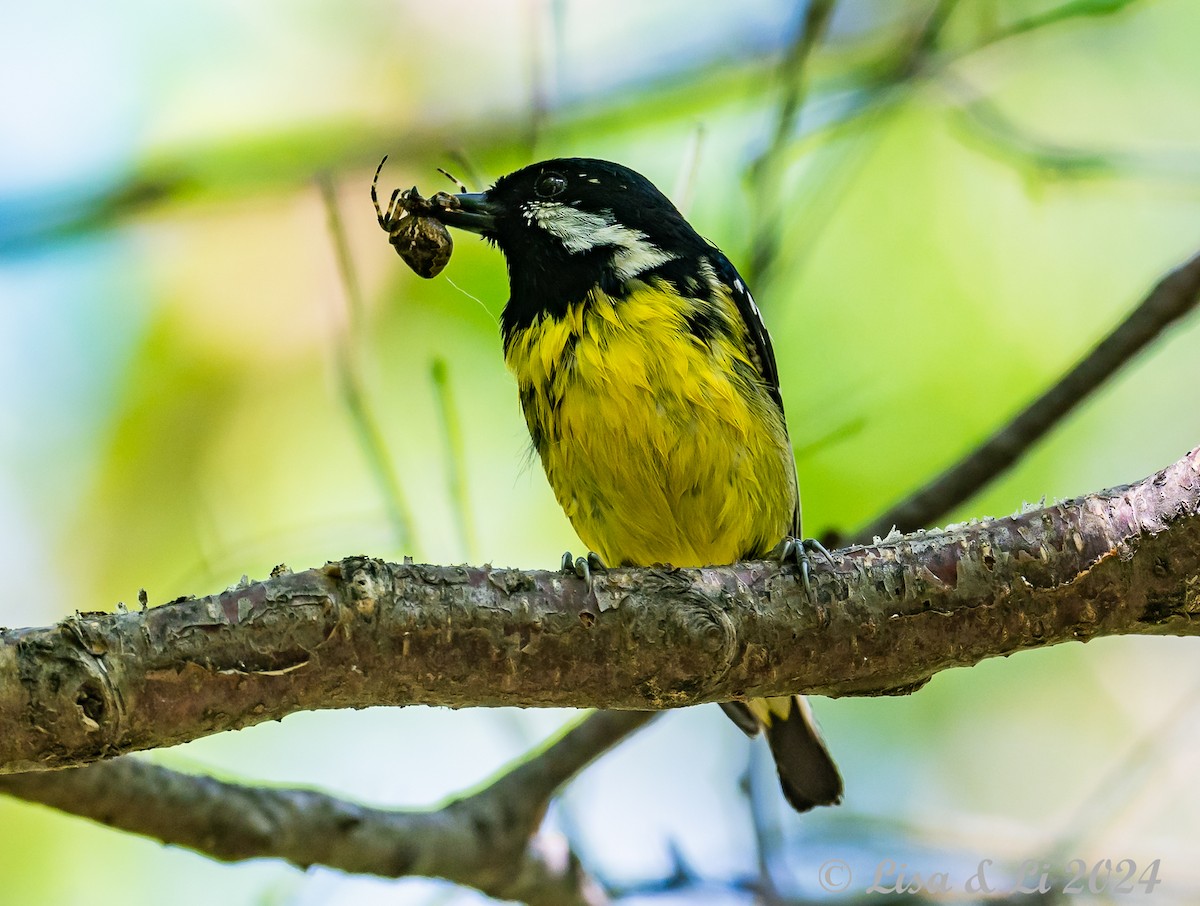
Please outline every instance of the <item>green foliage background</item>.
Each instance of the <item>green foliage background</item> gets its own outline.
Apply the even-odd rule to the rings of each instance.
[[[577,543],[530,457],[512,383],[502,364],[495,322],[507,296],[502,260],[484,244],[463,235],[444,277],[423,282],[401,265],[376,225],[367,192],[375,163],[388,152],[383,185],[447,188],[433,168],[444,165],[477,188],[531,160],[571,155],[613,158],[642,171],[687,208],[691,221],[741,265],[767,212],[751,164],[768,147],[784,85],[777,69],[805,3],[421,3],[396,0],[92,5],[67,1],[0,14],[0,300],[0,456],[0,557],[9,580],[0,623],[31,626],[149,594],[152,603],[213,591],[284,562],[298,569],[350,554],[548,567]],[[935,5],[923,0],[843,0],[807,68],[808,102],[779,152],[780,255],[754,289],[775,339],[810,533],[856,527],[972,447],[1086,352],[1200,237],[1200,7],[1185,0],[978,0],[938,4],[949,17],[923,53],[914,42]],[[1175,894],[1195,890],[1196,792],[1185,779],[1196,740],[1195,660],[1182,640],[1138,639],[1062,647],[942,675],[912,698],[817,703],[849,788],[844,807],[802,819],[768,810],[795,887],[816,897],[816,865],[835,855],[866,867],[891,857],[931,871],[971,866],[981,858],[1160,858]],[[756,871],[755,839],[737,779],[749,758],[742,738],[706,709],[669,716],[583,776],[553,818],[606,881],[633,884],[670,874],[674,850],[715,884]],[[151,755],[170,764],[250,781],[313,784],[378,804],[427,804],[476,783],[569,717],[568,713],[402,711],[309,714]],[[268,863],[228,867],[13,801],[0,800],[0,901],[16,903],[176,903],[469,902],[475,897],[428,882],[384,883]],[[1143,356],[954,518],[996,514],[1137,479],[1200,443],[1200,325],[1194,317]],[[339,387],[337,351],[349,325],[351,359],[412,522],[400,532]],[[362,306],[349,306],[315,179],[334,181]],[[773,783],[758,751],[751,774],[763,790]]]

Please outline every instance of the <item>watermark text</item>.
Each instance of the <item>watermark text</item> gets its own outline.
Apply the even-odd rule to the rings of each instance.
[[[975,868],[958,874],[931,866],[916,866],[885,857],[876,864],[869,884],[864,877],[856,884],[853,870],[845,860],[831,859],[822,864],[818,872],[818,883],[827,892],[860,891],[867,894],[942,894],[961,892],[972,895],[1002,895],[1091,894],[1142,896],[1152,894],[1161,883],[1161,859],[1156,859],[1141,865],[1132,859],[1073,859],[1063,865],[1030,858],[1015,868],[1002,866],[992,859],[981,859]]]

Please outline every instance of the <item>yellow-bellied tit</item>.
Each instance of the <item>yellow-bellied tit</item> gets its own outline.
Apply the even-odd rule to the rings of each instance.
[[[609,566],[709,566],[762,557],[785,548],[804,561],[797,480],[771,341],[748,287],[722,252],[699,235],[654,184],[624,166],[594,159],[555,159],[532,165],[502,178],[487,192],[456,195],[457,204],[437,208],[430,216],[493,241],[506,258],[511,294],[501,318],[504,355],[516,381],[527,426],[555,495],[582,541]],[[764,728],[788,802],[799,811],[840,801],[842,782],[803,699],[793,696],[728,703],[722,706],[739,727],[751,735]]]

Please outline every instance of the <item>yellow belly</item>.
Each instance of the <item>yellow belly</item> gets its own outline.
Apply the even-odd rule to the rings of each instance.
[[[563,319],[546,318],[511,337],[506,350],[507,363],[517,378],[525,416],[552,489],[582,541],[612,566],[668,563],[679,567],[719,564],[765,553],[790,531],[797,502],[793,460],[782,413],[765,390],[745,351],[744,338],[730,333],[702,343],[687,332],[680,307],[659,290],[645,286],[621,301],[600,295],[571,309]]]

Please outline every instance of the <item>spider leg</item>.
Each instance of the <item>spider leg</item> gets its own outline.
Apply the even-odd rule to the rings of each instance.
[[[437,171],[448,178],[452,182],[456,185],[460,192],[465,193],[469,191],[465,184],[446,170],[438,166]]]
[[[387,208],[385,221],[381,221],[381,225],[390,232],[395,225],[401,218],[405,210],[401,196],[401,188],[396,188],[393,192],[389,201]]]
[[[387,228],[385,224],[384,216],[379,203],[377,191],[377,186],[382,168],[387,159],[387,155],[385,155],[378,166],[375,172],[370,191],[371,199],[377,214],[377,219],[382,227]]]

